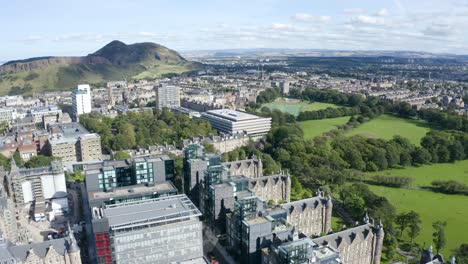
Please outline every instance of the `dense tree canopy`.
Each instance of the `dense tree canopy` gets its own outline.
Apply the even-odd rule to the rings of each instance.
[[[216,133],[208,122],[200,119],[191,119],[186,115],[178,113],[174,113],[167,109],[160,111],[147,111],[139,113],[128,113],[112,119],[96,113],[87,114],[80,116],[80,123],[92,132],[99,133],[101,137],[102,148],[109,153],[113,150],[121,150],[130,149],[152,145],[168,143],[177,143],[182,139],[200,135],[205,136]]]

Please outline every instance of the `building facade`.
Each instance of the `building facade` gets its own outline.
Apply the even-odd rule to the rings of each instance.
[[[27,169],[19,169],[12,159],[11,169],[7,176],[6,180],[8,188],[7,192],[17,206],[24,206],[34,204],[36,207],[50,201],[55,198],[58,194],[67,192],[66,187],[66,183],[62,165],[60,161],[53,161],[50,167]],[[67,204],[63,211],[69,210]]]
[[[179,87],[177,86],[163,84],[163,85],[159,87],[155,87],[156,97],[156,107],[160,110],[161,110],[166,107],[168,108],[175,107],[180,107],[180,94]]]
[[[318,196],[292,202],[281,204],[281,207],[287,211],[287,222],[297,227],[300,232],[308,236],[318,236],[329,233],[331,230],[331,222],[333,205],[331,197],[323,197],[323,194],[319,192]]]
[[[90,113],[92,108],[91,87],[87,84],[82,84],[75,87],[77,88],[73,90],[72,95],[72,99],[73,113],[75,118],[78,118],[81,114]]]
[[[101,138],[97,133],[89,133],[81,124],[74,122],[76,123],[59,124],[49,125],[49,136],[47,142],[47,151],[50,156],[61,158],[64,163],[71,162],[79,162],[98,161],[102,159]]]
[[[380,264],[384,235],[383,225],[380,223],[375,225],[367,219],[365,223],[352,228],[324,236],[312,239],[312,241],[318,245],[328,245],[338,250],[342,261],[347,264]]]
[[[75,166],[75,170],[83,171],[86,178],[86,187],[88,192],[101,191],[110,191],[116,188],[144,184],[153,184],[166,181],[167,180],[173,180],[174,176],[174,160],[166,155],[151,155],[125,160],[107,161],[97,162],[86,164],[82,164]]]
[[[202,223],[199,219],[201,213],[185,194],[152,199],[136,201],[104,206],[100,208],[93,208],[93,230],[96,242],[97,256],[97,263],[104,263],[108,264],[115,263],[135,264],[154,263],[177,263],[203,257]]]
[[[223,133],[230,134],[245,133],[251,137],[256,137],[266,135],[270,131],[271,127],[271,118],[265,118],[257,116],[243,112],[225,109],[221,109],[219,110],[212,110],[202,113],[201,112],[202,118],[210,122],[212,127]]]

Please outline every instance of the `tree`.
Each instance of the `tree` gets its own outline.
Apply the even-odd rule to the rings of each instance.
[[[20,168],[24,167],[24,162],[18,150],[16,150],[13,155],[13,159],[15,160],[16,165]]]
[[[131,157],[131,155],[123,151],[117,151],[114,155],[114,160],[119,160],[130,159]]]
[[[37,168],[50,166],[51,162],[54,158],[41,155],[38,155],[33,157],[25,163],[25,167],[30,168]]]
[[[216,150],[213,144],[208,143],[204,142],[203,141],[202,146],[206,149],[204,150],[208,153],[215,153],[216,151]]]
[[[463,244],[456,250],[455,250],[454,254],[456,257],[456,263],[461,264],[468,264],[468,244]],[[468,103],[468,99],[466,102]]]
[[[411,211],[407,214],[409,221],[409,231],[408,235],[410,236],[411,242],[412,244],[414,239],[415,238],[419,235],[420,230],[420,226],[421,222],[420,216],[417,212],[413,211]]]
[[[396,219],[396,223],[399,225],[400,229],[400,237],[402,236],[404,231],[408,226],[410,222],[410,221],[409,217],[407,213],[402,213],[398,215]]]
[[[434,222],[433,225],[432,225],[435,231],[433,234],[433,241],[435,245],[438,254],[440,251],[440,250],[444,248],[446,244],[445,229],[445,228],[447,224],[446,222],[436,221],[438,222]]]

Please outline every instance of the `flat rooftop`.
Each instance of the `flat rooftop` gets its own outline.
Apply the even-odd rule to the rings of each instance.
[[[171,191],[177,191],[176,187],[169,181],[167,181],[160,183],[153,185],[155,186],[138,185],[123,187],[115,188],[110,192],[89,192],[88,194],[89,200],[102,199],[109,199],[117,197],[123,197],[131,195],[143,194],[150,193],[165,193]]]
[[[205,113],[212,115],[226,119],[237,122],[242,121],[259,119],[261,117],[243,112],[227,109],[218,109],[214,110],[210,110]]]
[[[104,208],[104,216],[109,220],[109,225],[113,230],[132,227],[161,223],[182,219],[201,216],[201,213],[185,194],[177,195],[146,200],[123,203],[113,205],[109,205]]]

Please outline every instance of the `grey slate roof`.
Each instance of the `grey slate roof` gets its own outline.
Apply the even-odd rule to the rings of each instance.
[[[320,237],[311,240],[318,245],[329,245],[334,248],[338,248],[342,243],[346,243],[348,245],[352,244],[355,239],[359,237],[362,240],[366,239],[373,231],[373,226],[369,224],[366,224],[358,226],[348,229],[335,233]]]
[[[54,239],[38,243],[28,244],[24,245],[12,246],[8,248],[9,252],[17,259],[22,261],[26,260],[30,250],[31,250],[38,256],[42,258],[46,256],[49,249],[50,249],[51,245],[57,253],[64,256],[67,252],[67,248],[69,244],[69,238],[62,238],[58,239]]]

